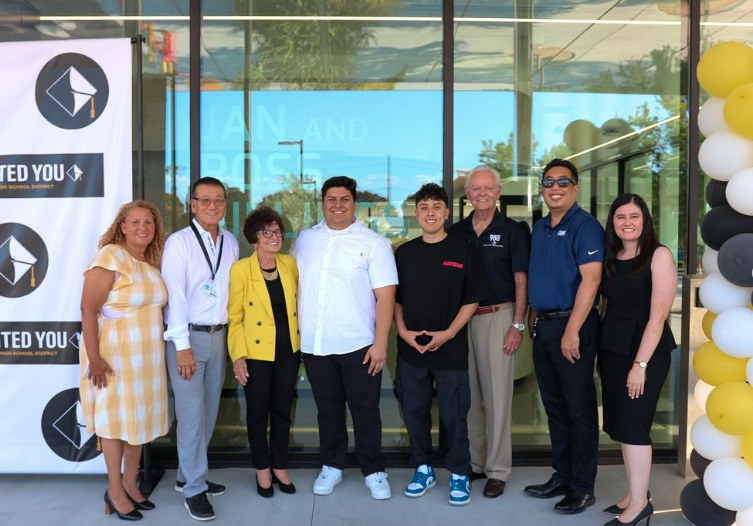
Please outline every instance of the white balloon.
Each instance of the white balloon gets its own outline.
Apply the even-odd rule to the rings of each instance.
[[[747,168],[734,174],[728,183],[725,190],[727,199],[730,206],[739,213],[753,217],[753,199],[750,198],[753,193],[753,168]]]
[[[734,174],[746,168],[753,166],[753,141],[742,137],[730,131],[720,131],[707,138],[700,147],[698,157],[699,163],[704,172],[714,179],[721,181],[729,181]]]
[[[694,391],[694,398],[700,409],[705,415],[706,412],[706,403],[709,395],[715,386],[708,384],[702,380],[698,380],[695,386]]]
[[[700,300],[704,307],[716,314],[718,314],[727,309],[735,307],[746,307],[750,306],[753,287],[739,287],[727,281],[720,272],[715,272],[706,276],[700,286],[699,291]]]
[[[753,507],[749,507],[751,508],[746,508],[737,512],[736,517],[736,522],[737,526],[753,526]]]
[[[736,307],[727,309],[720,313],[714,321],[712,325],[712,338],[717,347],[723,352],[731,356],[739,358],[745,358],[753,356],[753,310],[743,307]]]
[[[708,459],[713,460],[724,457],[742,457],[742,436],[735,436],[724,433],[716,428],[705,415],[696,420],[691,427],[691,442],[700,455]]]
[[[702,260],[702,265],[703,269],[706,274],[710,274],[714,272],[719,272],[718,264],[717,261],[718,251],[715,250],[705,245]]]
[[[725,99],[713,97],[706,101],[699,111],[698,118],[699,129],[704,136],[708,137],[720,131],[728,131],[729,129],[724,119],[723,110]]]
[[[704,487],[710,498],[718,505],[729,510],[739,511],[753,506],[753,470],[742,458],[726,457],[714,460],[707,467],[703,477]]]

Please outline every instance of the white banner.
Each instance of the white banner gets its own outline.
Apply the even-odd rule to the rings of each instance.
[[[96,437],[87,433],[78,399],[78,350],[80,334],[80,303],[84,270],[95,253],[98,239],[113,220],[118,207],[132,198],[132,46],[129,39],[0,43],[0,285],[0,473],[104,473],[104,459],[96,447]]]

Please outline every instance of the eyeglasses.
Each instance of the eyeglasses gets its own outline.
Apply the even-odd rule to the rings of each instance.
[[[213,204],[218,207],[224,206],[226,202],[226,198],[218,198],[212,199],[204,197],[200,198],[192,197],[191,199],[200,203],[202,207],[207,207]]]
[[[544,179],[541,180],[541,185],[545,188],[552,188],[556,184],[561,188],[567,188],[571,185],[575,186],[577,183],[573,180],[567,177],[563,177],[556,180],[552,178]]]
[[[257,232],[257,234],[261,234],[263,237],[268,239],[272,237],[274,235],[278,237],[283,237],[284,235],[284,231],[280,229],[277,229],[273,230],[261,230]]]

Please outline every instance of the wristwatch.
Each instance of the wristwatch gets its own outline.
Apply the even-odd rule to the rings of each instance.
[[[647,367],[647,362],[645,361],[641,361],[635,360],[634,363],[639,365],[641,367],[639,368],[646,369]]]
[[[525,324],[521,322],[519,323],[512,323],[511,326],[516,329],[522,332],[523,331],[524,331],[526,326],[525,325]]]

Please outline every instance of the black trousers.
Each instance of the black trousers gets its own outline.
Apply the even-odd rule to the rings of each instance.
[[[408,432],[412,456],[411,461],[414,467],[424,464],[432,466],[434,461],[434,451],[431,438],[432,420],[431,416],[432,396],[432,388],[435,384],[441,421],[447,435],[448,451],[445,462],[446,468],[452,473],[460,475],[470,475],[471,470],[469,444],[467,425],[467,416],[471,402],[468,371],[442,370],[430,368],[416,367],[398,357],[397,368],[397,380],[399,384],[404,421]]]
[[[275,361],[246,360],[249,377],[244,389],[247,414],[247,430],[253,465],[256,469],[285,469],[291,426],[291,406],[294,398],[301,353],[293,353],[291,349],[275,352]],[[269,440],[270,446],[267,441],[267,423],[270,427]]]
[[[346,426],[345,405],[347,403],[353,421],[355,444],[355,453],[364,476],[385,470],[385,460],[381,450],[382,426],[379,406],[381,390],[381,372],[375,376],[368,374],[369,363],[363,364],[363,359],[369,347],[364,348],[344,355],[317,356],[304,353],[303,360],[311,386],[318,413],[318,419],[320,446],[320,455],[322,464],[341,469],[345,467],[347,461],[348,435]]]
[[[580,331],[580,358],[573,365],[563,357],[560,343],[569,319],[538,320],[536,337],[533,343],[533,360],[543,404],[547,414],[553,455],[554,478],[559,482],[570,485],[571,489],[587,493],[593,493],[596,474],[599,432],[596,394],[594,378],[594,367],[599,341],[599,329],[598,314],[594,308],[589,314]]]

